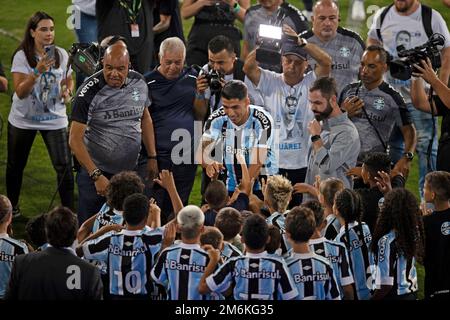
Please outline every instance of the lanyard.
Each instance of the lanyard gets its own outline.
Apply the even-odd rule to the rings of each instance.
[[[133,0],[133,3],[131,7],[129,6],[127,1],[119,0],[120,5],[124,8],[128,15],[131,22],[131,23],[135,24],[137,20],[138,15],[141,8],[142,4],[141,0]]]

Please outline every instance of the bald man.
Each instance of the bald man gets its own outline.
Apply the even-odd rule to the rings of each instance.
[[[69,143],[72,151],[81,165],[77,175],[77,182],[79,194],[78,211],[78,217],[80,225],[89,217],[98,212],[105,200],[104,196],[111,176],[122,171],[135,169],[142,141],[148,151],[148,178],[153,179],[157,173],[157,167],[153,125],[147,108],[150,104],[148,97],[148,89],[144,78],[137,72],[129,70],[129,55],[127,49],[119,42],[107,48],[103,60],[103,69],[92,76],[80,87],[73,102],[72,123],[70,131]]]
[[[339,8],[333,0],[323,0],[315,3],[313,8],[312,25],[312,29],[301,36],[308,41],[315,44],[331,56],[333,62],[331,75],[336,81],[338,88],[338,94],[348,84],[358,80],[358,75],[361,57],[365,49],[365,44],[359,35],[352,31],[339,26],[339,21],[340,17]],[[313,57],[307,59],[313,70],[317,63]]]

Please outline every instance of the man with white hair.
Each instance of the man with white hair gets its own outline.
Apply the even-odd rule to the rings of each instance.
[[[172,171],[179,195],[184,205],[186,205],[195,179],[196,167],[193,161],[194,131],[194,121],[197,115],[194,105],[197,72],[192,68],[185,68],[186,49],[183,41],[175,36],[164,40],[161,45],[159,53],[160,65],[151,72],[145,76],[148,85],[150,102],[149,111],[153,120],[155,135],[157,159],[159,169]],[[164,189],[155,184],[152,193],[162,211],[162,224],[166,222],[168,217],[173,211],[169,195]]]
[[[197,289],[198,284],[202,276],[209,261],[208,255],[200,246],[200,236],[204,229],[204,215],[199,207],[192,205],[188,205],[181,210],[177,216],[177,228],[181,235],[181,243],[173,245],[162,251],[156,263],[151,272],[151,276],[155,282],[165,287],[168,294],[167,300],[212,300],[211,294],[200,294]]]

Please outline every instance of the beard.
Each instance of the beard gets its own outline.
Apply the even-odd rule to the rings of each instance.
[[[323,111],[319,112],[315,112],[314,116],[317,121],[321,121],[327,119],[331,113],[332,113],[333,109],[330,103],[328,101],[327,106],[327,108]]]
[[[408,3],[407,1],[401,1],[404,5],[400,7],[396,5],[398,4],[396,3],[395,2],[395,7],[397,11],[403,13],[403,12],[407,12],[411,7],[413,3],[409,4]]]

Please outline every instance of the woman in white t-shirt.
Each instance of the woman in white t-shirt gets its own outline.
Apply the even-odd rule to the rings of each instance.
[[[71,70],[67,70],[68,53],[63,49],[54,45],[54,19],[44,12],[36,12],[28,22],[23,40],[13,55],[11,71],[14,85],[14,94],[10,113],[8,119],[8,153],[6,177],[7,193],[16,214],[20,213],[18,205],[23,173],[36,134],[38,130],[43,138],[53,165],[57,173],[58,187],[62,205],[73,208],[73,178],[70,153],[68,145],[67,134],[68,119],[66,112],[65,101],[69,96],[72,87]]]

